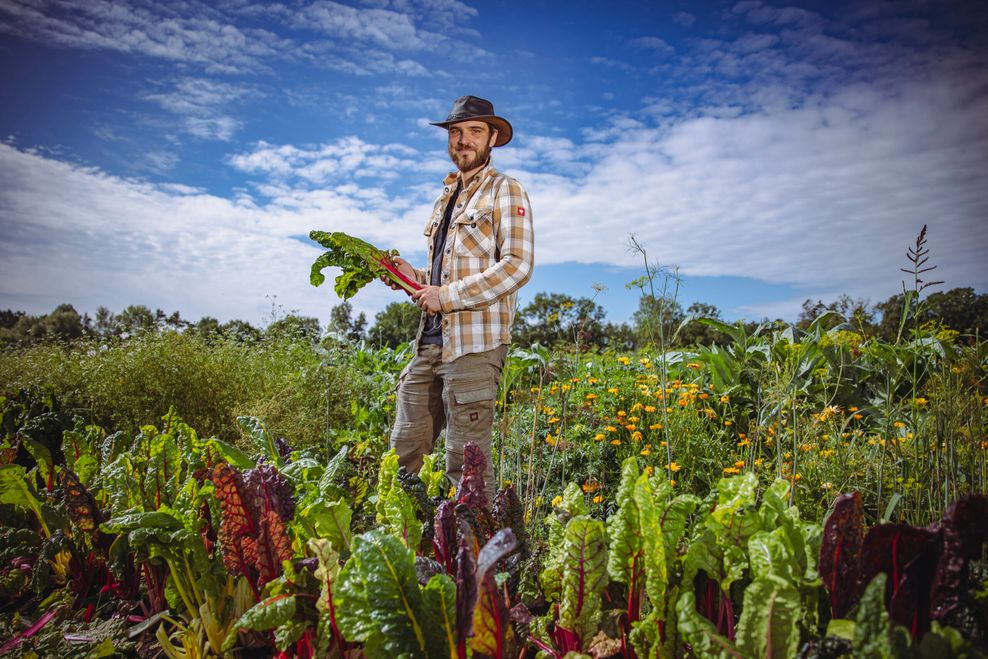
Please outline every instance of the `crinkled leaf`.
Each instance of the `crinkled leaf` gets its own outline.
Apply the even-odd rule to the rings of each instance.
[[[800,593],[790,582],[773,576],[757,578],[745,588],[742,613],[737,628],[737,649],[746,656],[784,659],[795,655],[800,641],[799,621],[801,613]]]
[[[858,598],[858,563],[865,531],[863,506],[859,492],[840,495],[834,502],[833,510],[825,522],[819,560],[819,574],[830,595],[832,614],[835,618],[843,618]]]
[[[343,500],[328,502],[318,498],[314,503],[300,511],[299,515],[311,524],[317,536],[332,541],[334,546],[342,552],[348,552],[351,540],[351,524],[352,512],[348,504]]]
[[[909,656],[910,642],[909,634],[905,629],[893,624],[886,610],[884,602],[884,593],[886,589],[886,574],[878,574],[867,587],[859,601],[855,624],[853,645],[855,658],[870,659],[883,659]]]
[[[40,503],[32,491],[28,484],[25,467],[17,464],[0,465],[0,503],[9,504],[34,513],[38,520],[46,536],[51,535],[48,526],[42,514]]]
[[[274,629],[291,621],[296,611],[296,596],[283,594],[259,602],[245,612],[232,627],[222,645],[222,650],[226,652],[232,649],[236,645],[238,633],[242,631],[266,631]]]
[[[244,454],[240,449],[233,445],[216,438],[210,438],[206,443],[206,450],[215,455],[222,461],[226,462],[235,467],[241,469],[248,469],[256,466],[256,461]]]
[[[237,416],[237,422],[243,432],[250,438],[261,453],[276,466],[281,466],[284,461],[278,449],[273,436],[268,429],[266,424],[258,418],[249,416]]]
[[[376,506],[376,522],[384,526],[401,539],[408,547],[417,548],[422,537],[422,523],[417,519],[415,503],[402,487],[398,474],[398,457],[392,450],[382,458],[379,470],[378,499]]]
[[[629,457],[623,462],[621,479],[615,498],[618,508],[607,520],[607,532],[609,541],[608,562],[607,567],[610,578],[633,589],[640,587],[639,578],[643,568],[644,539],[640,511],[634,494],[640,473],[637,461],[634,457]]]
[[[437,613],[429,610],[416,579],[413,552],[397,538],[380,530],[373,530],[353,539],[351,556],[339,575],[339,588],[333,600],[340,629],[347,639],[364,643],[368,656],[448,656],[448,642],[444,637]]]
[[[585,516],[573,518],[567,525],[563,546],[565,559],[560,600],[558,625],[579,635],[583,647],[587,647],[598,629],[598,620],[601,610],[601,594],[607,584],[607,546],[603,523]]]

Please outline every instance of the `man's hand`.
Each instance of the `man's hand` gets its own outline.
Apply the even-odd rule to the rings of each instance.
[[[399,256],[394,256],[391,261],[402,274],[412,281],[417,281],[413,267],[406,261]],[[390,279],[385,275],[381,275],[379,279],[394,290],[404,290],[397,284]]]
[[[440,287],[436,286],[428,285],[417,291],[412,294],[411,298],[414,303],[429,314],[434,314],[441,311],[440,299],[439,295]]]

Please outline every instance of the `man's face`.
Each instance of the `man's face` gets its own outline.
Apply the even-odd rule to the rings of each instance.
[[[480,121],[465,121],[448,126],[448,151],[452,161],[461,172],[469,172],[485,164],[489,157],[491,148],[496,138],[497,131],[492,129],[488,124]]]

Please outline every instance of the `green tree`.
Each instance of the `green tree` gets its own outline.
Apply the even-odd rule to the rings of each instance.
[[[116,315],[114,323],[114,333],[118,335],[126,334],[131,335],[141,332],[152,331],[157,328],[157,318],[146,305],[129,305],[120,314]]]
[[[225,336],[241,342],[257,342],[262,336],[262,332],[257,328],[245,321],[234,319],[222,324],[219,328],[220,332]]]
[[[685,315],[681,306],[675,299],[664,297],[658,297],[646,294],[640,298],[639,307],[632,316],[632,325],[634,329],[638,345],[645,345],[650,343],[658,345],[661,337],[667,347],[672,346],[672,340],[677,329],[684,319]]]
[[[300,316],[295,314],[289,314],[274,321],[266,328],[266,335],[272,338],[281,339],[316,341],[320,335],[320,326],[317,318]]]
[[[352,316],[352,306],[349,301],[345,301],[340,304],[333,307],[330,312],[330,321],[327,328],[328,331],[346,339],[355,342],[361,340],[364,336],[366,325],[366,315],[362,312],[354,319]]]
[[[375,315],[374,324],[368,332],[368,341],[377,346],[387,346],[395,348],[414,339],[421,317],[421,310],[413,304],[406,302],[393,302]]]
[[[678,343],[685,346],[709,346],[714,344],[723,345],[730,343],[731,339],[726,334],[704,324],[694,320],[683,327],[678,338]],[[722,320],[720,310],[714,305],[699,302],[695,302],[686,310],[687,317],[695,319],[706,318]]]
[[[512,335],[516,343],[523,346],[529,346],[535,343],[547,346],[552,346],[565,343],[602,346],[606,344],[606,336],[604,324],[605,310],[590,298],[574,298],[566,294],[541,292],[536,294],[532,301],[517,313],[512,329]]]

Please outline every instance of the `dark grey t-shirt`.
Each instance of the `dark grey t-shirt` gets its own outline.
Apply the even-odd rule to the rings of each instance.
[[[441,286],[441,272],[444,248],[453,210],[463,185],[459,181],[447,204],[442,221],[434,237],[433,256],[431,267],[431,277],[430,284],[434,286]],[[424,329],[420,340],[420,344],[442,345],[442,314],[437,313],[432,315],[427,315]]]

